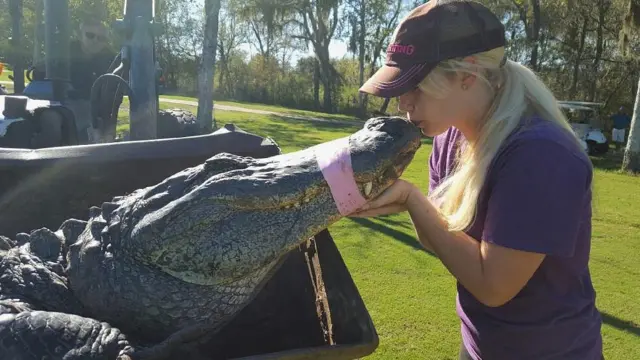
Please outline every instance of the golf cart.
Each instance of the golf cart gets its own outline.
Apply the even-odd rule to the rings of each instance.
[[[582,142],[584,149],[590,155],[601,155],[606,153],[609,148],[609,142],[602,130],[602,122],[598,112],[598,108],[604,105],[600,103],[573,101],[560,101],[559,104],[561,109],[564,111],[571,126]]]
[[[47,147],[88,144],[115,141],[114,127],[119,109],[114,100],[118,97],[128,96],[130,107],[130,127],[129,140],[168,138],[198,135],[200,131],[194,115],[186,110],[159,110],[158,79],[154,39],[159,30],[153,20],[155,6],[151,0],[125,1],[124,18],[115,22],[112,27],[125,38],[122,48],[107,71],[94,82],[89,99],[74,88],[70,81],[70,52],[69,9],[67,1],[44,0],[45,44],[46,51],[44,69],[37,69],[37,77],[33,78],[36,72],[33,66],[26,73],[29,83],[20,94],[0,94],[0,147],[39,149]]]

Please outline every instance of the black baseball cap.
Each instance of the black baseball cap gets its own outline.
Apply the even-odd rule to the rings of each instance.
[[[440,61],[466,56],[504,46],[506,42],[504,25],[487,7],[475,1],[467,0],[433,0],[412,10],[401,22],[396,29],[393,40],[387,49],[386,63],[361,87],[360,91],[376,96],[388,98],[397,97],[415,88]]]

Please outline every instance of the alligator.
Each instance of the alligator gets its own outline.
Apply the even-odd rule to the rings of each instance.
[[[15,240],[0,237],[0,351],[3,359],[139,359],[186,358],[187,348],[214,335],[253,299],[282,263],[285,255],[316,234],[356,210],[362,201],[344,205],[340,193],[351,183],[356,193],[342,194],[365,202],[377,196],[401,176],[421,145],[419,129],[406,120],[398,117],[369,118],[362,128],[348,136],[294,152],[261,159],[219,153],[197,166],[185,169],[152,186],[137,190],[90,209],[88,220],[68,219],[55,231],[44,228],[16,235]],[[337,164],[345,177],[337,184],[325,170]],[[347,162],[331,156],[331,152],[347,154]]]

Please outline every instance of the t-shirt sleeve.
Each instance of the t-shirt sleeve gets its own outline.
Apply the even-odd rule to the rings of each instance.
[[[541,139],[521,141],[504,152],[496,163],[488,195],[487,213],[483,235],[483,240],[504,247],[556,256],[568,257],[573,255],[581,222],[585,220],[585,207],[589,206],[590,186],[592,174],[591,169],[583,159],[558,143]]]

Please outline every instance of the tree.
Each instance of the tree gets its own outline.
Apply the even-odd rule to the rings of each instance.
[[[213,90],[215,71],[215,65],[217,42],[219,14],[221,6],[220,0],[205,0],[205,20],[203,49],[199,72],[199,89],[197,119],[201,132],[208,133],[216,128],[215,121],[213,114]]]
[[[623,160],[622,167],[623,171],[636,173],[640,172],[640,80],[639,78],[634,106],[632,121]],[[625,16],[623,28],[621,32],[621,46],[624,53],[628,56],[631,46],[631,39],[640,27],[640,0],[629,0],[627,12]]]
[[[397,25],[402,3],[402,0],[347,0],[348,17],[350,26],[349,46],[349,50],[358,55],[359,77],[359,86],[363,85],[365,78],[365,69],[368,61],[370,69],[370,76],[374,73],[384,45],[388,43],[390,35]],[[360,92],[359,97],[360,115],[365,117],[367,105],[367,95]]]
[[[291,24],[296,13],[296,7],[298,0],[229,0],[229,11],[235,12],[249,30],[252,40],[250,44],[257,50],[260,55],[256,60],[261,72],[266,73],[278,65],[280,52],[286,59],[286,49],[292,47],[289,38],[284,30]],[[270,95],[278,85],[276,80],[257,83],[260,91],[259,101],[268,103],[274,97]]]
[[[530,54],[528,64],[534,71],[538,71],[539,59],[539,42],[541,26],[541,19],[540,0],[511,0],[513,5],[517,9],[517,13],[523,25],[526,36],[526,40],[530,49]]]
[[[230,9],[238,14],[248,25],[252,33],[255,40],[253,44],[264,58],[268,58],[272,56],[278,41],[278,36],[282,35],[284,28],[292,19],[295,9],[293,0],[252,0],[238,1],[230,0]]]
[[[248,35],[246,29],[240,21],[240,17],[237,10],[237,4],[232,0],[226,1],[224,5],[221,9],[218,37],[218,64],[219,70],[218,74],[219,86],[228,96],[233,96],[234,92],[229,63],[232,57],[238,53],[238,47],[248,42]]]
[[[320,80],[322,82],[324,91],[323,107],[326,112],[333,113],[332,95],[336,81],[340,76],[332,64],[329,52],[329,46],[336,33],[337,28],[340,23],[339,10],[341,4],[341,0],[302,0],[298,6],[299,15],[303,20],[298,22],[302,33],[298,37],[309,42],[312,47],[318,61]]]
[[[12,31],[11,41],[12,47],[12,54],[11,59],[14,72],[14,89],[16,93],[20,93],[25,89],[24,72],[24,63],[25,57],[22,50],[23,30],[22,22],[23,12],[23,0],[10,0],[9,7],[9,11],[11,15],[12,21],[11,27]]]

